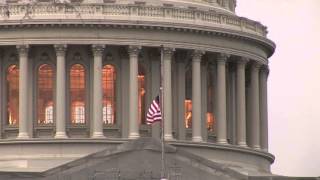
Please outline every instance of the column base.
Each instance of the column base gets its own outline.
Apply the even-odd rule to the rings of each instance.
[[[22,132],[18,134],[17,139],[29,139],[30,138],[28,133],[24,132]]]
[[[58,139],[64,139],[68,138],[68,135],[67,137],[66,132],[56,132],[55,138]]]
[[[237,145],[241,147],[247,148],[249,146],[245,143],[247,142],[238,142]]]
[[[252,148],[255,150],[261,150],[261,147],[258,145],[254,145]]]
[[[90,137],[93,138],[101,138],[99,139],[103,138],[106,138],[103,133],[104,132],[94,132],[92,136]]]
[[[219,144],[227,145],[228,143],[226,139],[218,139],[217,142]]]
[[[171,135],[173,134],[165,134],[164,137],[164,139],[170,141],[170,140],[174,140],[173,136]]]
[[[130,139],[136,139],[140,138],[140,135],[137,133],[130,133],[128,137]]]
[[[268,149],[263,148],[265,149],[261,149],[262,151],[267,152],[268,152]]]
[[[192,136],[192,141],[195,142],[202,142],[203,140],[201,136],[194,136],[193,138]]]

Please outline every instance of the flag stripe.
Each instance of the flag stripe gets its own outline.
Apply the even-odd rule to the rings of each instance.
[[[155,122],[161,121],[161,111],[159,101],[159,96],[157,96],[155,100],[154,99],[150,106],[148,110],[146,122],[148,123],[146,124],[151,124]]]

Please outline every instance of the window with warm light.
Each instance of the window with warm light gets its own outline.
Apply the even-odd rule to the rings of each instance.
[[[85,102],[85,95],[86,97],[85,91],[85,87],[86,83],[85,78],[85,68],[83,65],[79,64],[74,64],[70,69],[70,91],[71,119],[71,123],[74,124],[84,124],[86,123]]]
[[[139,66],[138,83],[138,106],[139,110],[138,115],[139,123],[141,124],[145,124],[145,96],[146,92],[145,87],[145,72],[143,67],[141,66]]]
[[[188,128],[192,128],[192,100],[185,100],[185,127]]]
[[[115,67],[112,65],[105,65],[103,68],[102,72],[103,74],[102,80],[103,90],[103,120],[104,124],[115,124],[116,110],[116,74]]]
[[[185,110],[185,128],[192,128],[192,71],[190,67],[186,72],[185,75],[185,104],[184,102]]]
[[[19,121],[19,70],[17,65],[11,65],[7,68],[6,81],[7,89],[6,93],[7,101],[7,123],[8,125],[13,126],[18,125]]]
[[[43,125],[52,124],[53,122],[53,97],[54,77],[54,70],[52,66],[53,65],[45,64],[41,64],[38,69],[37,90],[37,117],[38,121],[37,121],[39,125]]]
[[[214,127],[215,119],[213,111],[213,97],[214,99],[213,92],[213,78],[214,74],[212,70],[213,69],[208,69],[207,78],[207,115],[207,130],[212,132],[213,130],[214,132]]]

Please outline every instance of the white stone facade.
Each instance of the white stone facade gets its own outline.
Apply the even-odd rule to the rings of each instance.
[[[211,1],[195,0],[140,1],[118,0],[96,2],[86,1],[80,2],[8,2],[0,6],[0,22],[1,32],[0,37],[1,59],[0,99],[1,137],[0,152],[5,155],[1,157],[0,169],[11,168],[5,166],[6,162],[13,162],[12,168],[19,168],[23,160],[31,162],[36,159],[40,161],[57,157],[61,163],[76,158],[141,137],[159,137],[159,125],[148,126],[140,123],[138,91],[139,85],[138,76],[143,65],[146,90],[144,108],[146,110],[154,97],[159,93],[160,75],[160,46],[164,46],[164,99],[165,137],[170,144],[207,159],[237,165],[257,172],[270,173],[270,165],[275,158],[268,151],[267,82],[268,72],[268,59],[274,52],[275,44],[266,37],[267,33],[266,27],[259,23],[248,19],[236,16],[234,12],[236,0],[215,0]],[[53,123],[46,125],[38,125],[37,91],[38,67],[45,63],[54,66],[53,107]],[[71,123],[70,68],[75,64],[80,64],[85,68],[84,123],[75,125]],[[103,124],[103,109],[102,68],[106,65],[113,65],[116,71],[115,96],[116,121],[113,125]],[[19,123],[13,126],[8,125],[7,100],[8,89],[7,80],[7,70],[13,64],[19,66]],[[192,127],[187,128],[185,117],[185,99],[192,101]],[[213,128],[208,131],[207,112],[213,113],[214,119]],[[49,169],[58,165],[53,161],[45,168]],[[16,147],[22,150],[17,153],[10,150]],[[27,165],[25,169],[33,169]]]

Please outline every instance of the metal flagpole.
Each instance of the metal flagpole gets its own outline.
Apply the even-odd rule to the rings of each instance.
[[[168,180],[166,179],[165,170],[165,151],[164,147],[165,143],[164,134],[164,110],[163,106],[164,102],[163,89],[163,76],[164,72],[163,63],[164,59],[163,58],[163,45],[161,45],[161,56],[160,69],[161,67],[160,74],[160,98],[161,116],[161,180]]]

